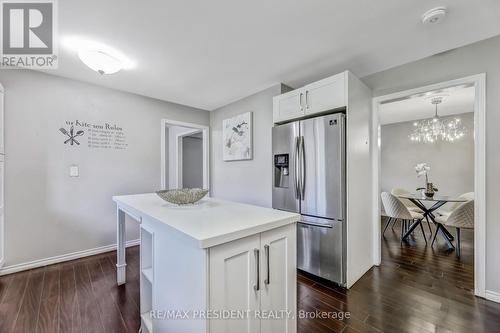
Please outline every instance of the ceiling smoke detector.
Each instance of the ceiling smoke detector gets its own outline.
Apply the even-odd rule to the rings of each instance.
[[[443,20],[447,13],[447,11],[446,7],[439,7],[431,9],[422,15],[422,23],[425,24],[430,24],[430,25],[439,23]]]

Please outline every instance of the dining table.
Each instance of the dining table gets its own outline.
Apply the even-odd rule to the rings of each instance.
[[[466,202],[467,200],[459,197],[439,195],[435,194],[433,197],[420,193],[410,193],[408,194],[402,194],[397,196],[398,198],[410,200],[414,204],[423,211],[423,216],[429,223],[429,218],[434,224],[438,224],[435,219],[436,210],[448,203],[457,203]],[[455,247],[452,242],[454,239],[453,235],[443,226],[439,230],[443,237],[449,247],[454,249]],[[405,240],[409,237],[414,230],[419,225],[420,221],[414,221],[407,230],[402,239]]]

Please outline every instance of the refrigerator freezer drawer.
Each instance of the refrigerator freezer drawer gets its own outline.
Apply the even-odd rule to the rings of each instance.
[[[327,227],[332,228],[333,226],[333,220],[309,216],[305,215],[301,215],[300,222],[301,223],[309,225],[323,227]]]
[[[343,230],[344,224],[340,221],[332,221],[324,226],[320,226],[301,223],[297,223],[297,255],[297,265],[299,269],[334,282],[340,285],[345,285],[344,263]]]

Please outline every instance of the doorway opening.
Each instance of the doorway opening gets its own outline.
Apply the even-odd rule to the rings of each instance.
[[[424,271],[432,276],[452,277],[452,286],[473,290],[475,295],[485,297],[485,98],[485,75],[481,74],[374,98],[372,137],[373,191],[374,264],[405,264],[416,265],[412,269]],[[467,221],[457,220],[462,210],[470,211],[471,218]],[[395,205],[403,211],[401,216]],[[459,223],[467,223],[464,228]]]
[[[209,128],[206,126],[163,119],[161,129],[161,183],[162,189],[195,188],[209,189]]]
[[[177,178],[177,188],[203,188],[203,156],[202,131],[196,131],[194,132],[180,135],[178,140],[177,159],[178,166],[177,167],[178,172],[180,173]]]

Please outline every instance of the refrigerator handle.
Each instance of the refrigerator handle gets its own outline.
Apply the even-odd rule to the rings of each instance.
[[[300,199],[300,193],[299,170],[299,137],[295,137],[295,142],[294,165],[295,175],[294,179],[295,183],[295,191],[296,199]]]
[[[305,180],[306,182],[305,175],[306,164],[305,161],[305,150],[304,137],[300,135],[300,146],[299,150],[300,154],[300,161],[301,165],[300,170],[300,190],[301,200],[304,200],[305,196]]]

